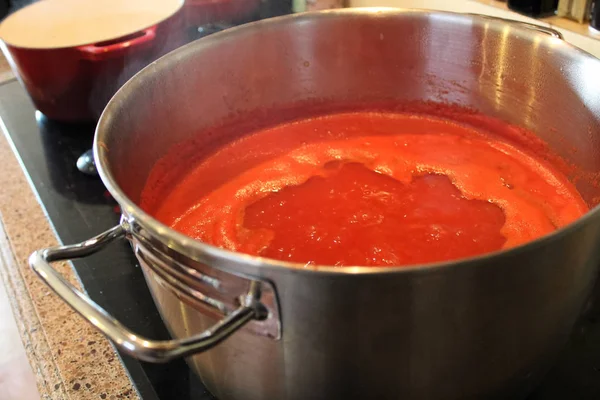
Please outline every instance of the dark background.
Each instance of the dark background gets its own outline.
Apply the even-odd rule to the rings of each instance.
[[[19,9],[38,0],[0,0],[0,18],[4,18],[7,15]]]
[[[13,12],[19,9],[36,1],[38,0],[1,0],[5,7],[9,8],[9,12]]]

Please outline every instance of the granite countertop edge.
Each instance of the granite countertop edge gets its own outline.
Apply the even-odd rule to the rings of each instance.
[[[41,399],[140,399],[139,395],[111,343],[86,322],[46,286],[28,266],[28,257],[34,250],[60,244],[11,147],[9,137],[4,130],[0,136],[0,157],[3,161],[3,172],[0,176],[0,230],[0,276],[4,282],[11,301],[11,305],[28,359],[35,375]],[[58,263],[54,265],[60,273],[76,286],[80,285],[71,263]]]

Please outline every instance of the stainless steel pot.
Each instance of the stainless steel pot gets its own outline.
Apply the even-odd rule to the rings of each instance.
[[[183,356],[219,399],[292,399],[387,398],[420,399],[520,398],[536,384],[567,337],[593,283],[600,255],[600,211],[596,208],[574,224],[519,248],[461,261],[395,269],[322,267],[315,269],[225,251],[187,238],[157,221],[137,206],[141,190],[153,165],[172,147],[209,128],[235,118],[248,121],[263,114],[292,118],[295,105],[310,102],[337,107],[393,100],[399,104],[416,100],[455,102],[533,130],[561,155],[585,172],[576,184],[587,202],[596,203],[600,192],[591,173],[600,171],[600,81],[596,79],[600,61],[562,41],[557,31],[479,16],[434,12],[384,9],[355,9],[298,15],[259,22],[210,36],[178,50],[146,68],[122,88],[106,108],[96,131],[95,154],[103,181],[124,210],[121,225],[81,244],[38,251],[31,256],[30,265],[59,295],[113,341],[119,349],[143,360],[159,362]],[[85,256],[124,236],[131,242],[163,318],[176,340],[158,342],[135,335],[60,277],[48,262]],[[212,130],[204,139],[225,142],[224,130]]]

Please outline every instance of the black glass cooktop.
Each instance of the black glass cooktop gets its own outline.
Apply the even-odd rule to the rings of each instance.
[[[80,242],[117,224],[119,220],[118,207],[108,194],[99,178],[87,176],[78,171],[75,164],[78,157],[93,144],[94,125],[62,125],[44,119],[35,109],[18,82],[13,81],[0,86],[0,115],[24,169],[62,243]],[[100,305],[133,330],[147,337],[166,340],[169,335],[160,318],[131,249],[125,242],[118,242],[96,255],[72,262],[88,294]],[[183,361],[157,365],[137,361],[126,355],[121,355],[123,362],[143,399],[147,400],[180,399],[208,400],[213,399]]]
[[[85,176],[76,169],[76,161],[80,154],[91,147],[94,129],[93,125],[65,125],[46,120],[37,113],[26,94],[16,80],[0,85],[0,116],[25,171],[62,243],[75,243],[89,238],[117,224],[119,219],[118,207],[108,194],[99,178]],[[110,313],[135,331],[150,338],[165,339],[169,337],[151,298],[140,269],[128,245],[124,243],[117,243],[100,253],[85,259],[75,261],[74,266],[88,294]],[[597,286],[584,316],[574,330],[570,341],[541,385],[528,399],[533,400],[600,399],[600,286]],[[123,355],[122,360],[143,400],[205,400],[213,398],[182,360],[160,365],[144,363]]]

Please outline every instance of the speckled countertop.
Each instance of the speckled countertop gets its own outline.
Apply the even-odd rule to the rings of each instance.
[[[31,366],[36,377],[38,389],[42,399],[139,399],[138,395],[111,344],[57,297],[37,278],[27,263],[28,256],[36,249],[58,244],[57,239],[12,150],[3,131],[0,135],[0,158],[3,162],[0,181],[0,275],[7,288],[12,308]],[[75,285],[80,285],[70,264],[64,263],[57,265],[57,269]],[[13,78],[3,57],[0,61],[0,82]]]

